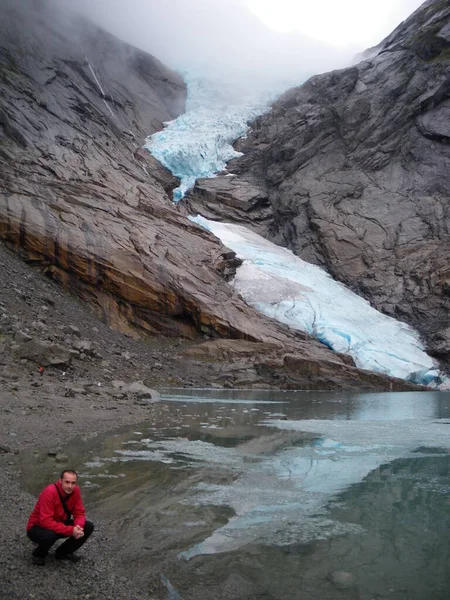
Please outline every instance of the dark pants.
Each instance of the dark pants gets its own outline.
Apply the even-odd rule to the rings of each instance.
[[[66,536],[62,534],[58,534],[51,530],[34,525],[27,533],[28,537],[34,542],[38,544],[33,553],[34,556],[46,556],[51,548],[58,539],[66,538]],[[54,556],[61,556],[73,553],[79,549],[87,540],[94,530],[94,526],[92,522],[86,520],[84,527],[84,536],[78,539],[70,536],[56,551]]]

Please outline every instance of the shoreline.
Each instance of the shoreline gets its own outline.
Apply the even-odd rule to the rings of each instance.
[[[64,292],[54,283],[24,263],[0,243],[0,272],[2,276],[2,290],[0,296],[0,517],[2,524],[0,563],[0,599],[73,600],[88,598],[95,600],[156,600],[167,596],[149,595],[148,591],[136,590],[132,581],[121,575],[121,556],[116,551],[114,524],[86,504],[86,513],[95,525],[94,534],[79,553],[84,558],[77,565],[56,563],[51,553],[44,567],[33,566],[31,562],[32,544],[26,535],[26,522],[37,498],[23,489],[19,461],[23,453],[46,449],[53,454],[58,469],[80,467],[61,457],[64,446],[79,436],[94,436],[160,416],[162,407],[141,393],[140,388],[189,385],[182,370],[173,368],[173,358],[186,343],[175,340],[156,339],[144,342],[126,337],[99,321],[91,309]],[[44,367],[42,375],[39,369],[39,351],[43,360],[55,357],[54,348],[67,363]],[[33,360],[21,355],[22,343],[33,339],[37,357]],[[137,384],[137,390],[127,389],[128,384]]]
[[[0,297],[0,516],[3,526],[0,560],[0,600],[24,599],[49,600],[167,600],[169,591],[164,587],[157,564],[144,582],[138,566],[124,574],[126,550],[118,540],[113,515],[86,506],[87,517],[95,523],[94,534],[80,552],[84,560],[75,565],[56,562],[51,555],[43,568],[31,565],[32,544],[26,536],[26,522],[36,500],[22,485],[21,454],[46,449],[53,454],[59,473],[65,466],[79,471],[80,466],[63,457],[64,446],[79,436],[95,436],[144,421],[167,417],[164,405],[151,401],[152,390],[165,387],[191,388],[215,386],[210,372],[200,359],[196,366],[178,359],[183,351],[198,344],[201,339],[184,341],[161,338],[135,340],[111,329],[99,320],[90,307],[66,293],[53,282],[26,264],[0,244],[0,273],[3,285]],[[166,557],[169,570],[178,568]],[[43,481],[42,488],[53,481]]]

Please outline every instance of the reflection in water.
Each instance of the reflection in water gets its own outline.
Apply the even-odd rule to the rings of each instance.
[[[348,598],[362,600],[385,598],[396,600],[447,600],[450,592],[450,576],[448,568],[450,556],[448,541],[450,529],[449,490],[450,458],[447,454],[434,457],[423,457],[419,459],[399,459],[372,472],[361,482],[334,497],[328,506],[327,515],[334,520],[352,523],[360,528],[356,535],[333,536],[326,539],[317,539],[308,544],[292,543],[280,548],[269,544],[253,544],[243,549],[230,560],[231,556],[204,559],[209,568],[222,571],[224,562],[229,570],[238,569],[250,578],[257,577],[260,593],[275,600],[287,598],[298,599]],[[350,584],[342,589],[333,582],[333,573],[348,573]],[[252,557],[256,557],[256,565],[252,564]]]
[[[161,423],[144,423],[132,431],[123,430],[114,436],[72,445],[66,452],[84,465],[81,476],[91,503],[95,503],[118,524],[125,564],[147,583],[156,573],[158,564],[164,564],[164,593],[179,593],[182,600],[198,599],[341,599],[446,600],[450,595],[448,571],[449,497],[450,393],[347,394],[209,390],[201,391],[168,391],[163,398],[170,412]]]
[[[369,597],[393,589],[390,596],[407,600],[448,598],[450,593],[449,553],[450,515],[449,495],[450,489],[450,458],[448,454],[435,457],[422,457],[418,459],[400,459],[374,470],[361,483],[354,485],[338,497],[339,505],[331,509],[331,514],[336,518],[356,522],[366,529],[365,535],[356,537],[353,544],[347,546],[344,552],[339,547],[339,554],[342,558],[341,567],[355,571]],[[346,545],[339,541],[337,546]],[[333,556],[335,547],[330,549]]]

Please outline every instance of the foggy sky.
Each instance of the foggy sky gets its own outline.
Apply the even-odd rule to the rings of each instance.
[[[299,32],[279,33],[269,28],[245,6],[245,0],[65,0],[68,4],[122,39],[154,55],[170,67],[180,69],[199,66],[208,72],[212,69],[225,70],[237,76],[275,76],[280,80],[285,75],[292,79],[293,74],[308,75],[345,66],[351,63],[353,56],[364,47],[340,48],[307,37]],[[389,0],[397,5],[411,6],[411,12],[417,6],[418,0]],[[394,22],[385,33],[386,36],[399,22]],[[369,4],[369,0],[360,0],[361,4]],[[322,0],[314,0],[320,5]],[[370,6],[377,4],[372,0]]]
[[[189,66],[213,66],[238,72],[292,71],[297,68],[304,73],[306,66],[311,73],[347,64],[351,53],[337,50],[298,34],[281,34],[273,31],[242,5],[241,0],[76,0],[70,4],[75,5],[85,14],[122,39],[152,54],[172,68],[185,68]]]

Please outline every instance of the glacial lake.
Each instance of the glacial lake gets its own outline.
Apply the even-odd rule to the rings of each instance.
[[[118,546],[124,555],[124,571],[152,591],[151,598],[175,600],[213,599],[316,600],[448,600],[450,596],[450,392],[363,393],[287,392],[252,390],[182,390],[161,390],[162,418],[103,436],[74,441],[64,450],[78,467],[85,503],[117,523]],[[36,454],[27,477],[35,493],[55,474],[58,466]]]

